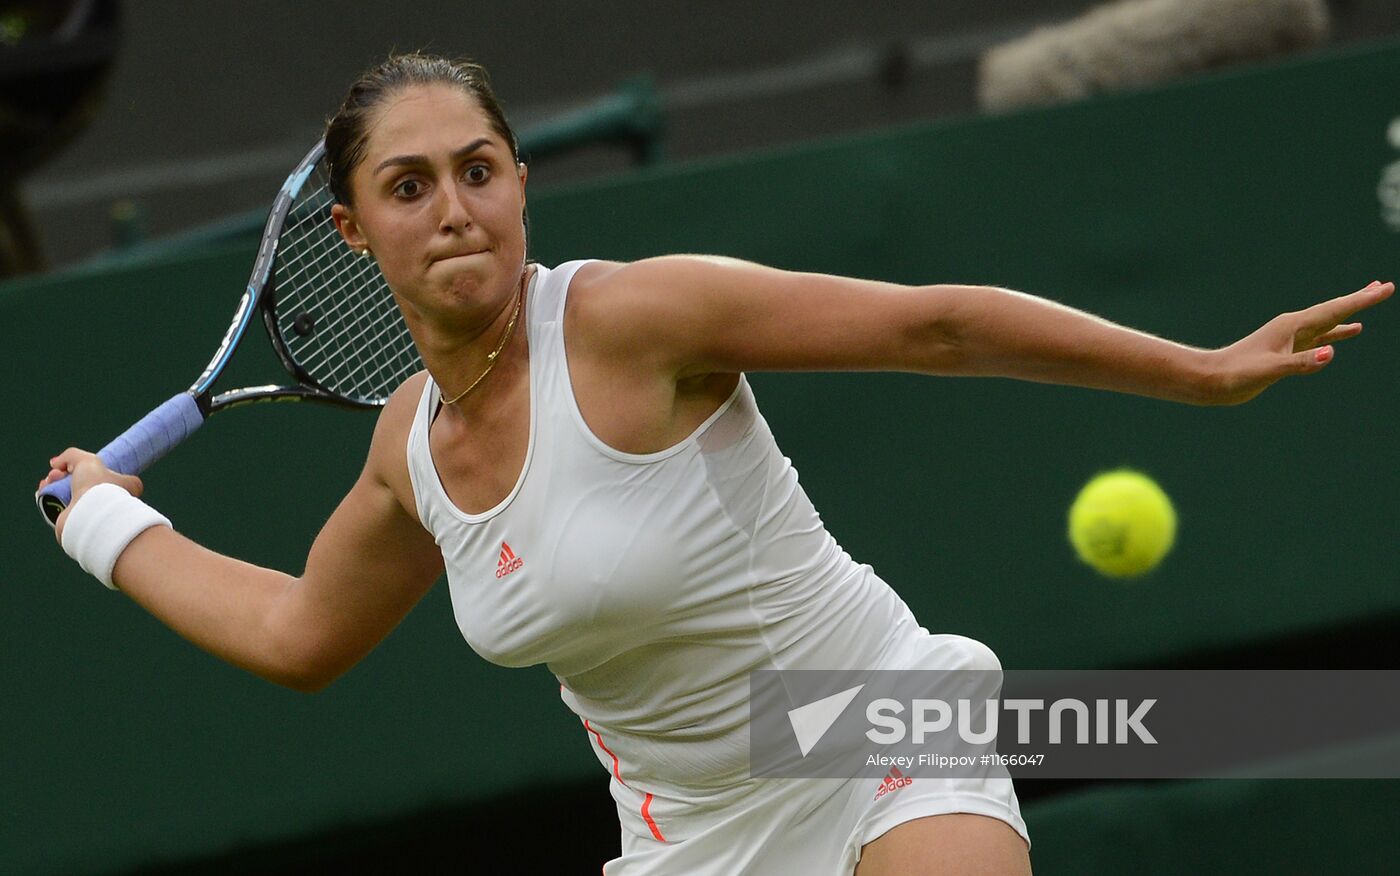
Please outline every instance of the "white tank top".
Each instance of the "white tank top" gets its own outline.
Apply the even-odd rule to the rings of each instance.
[[[904,603],[868,566],[855,563],[826,530],[761,415],[743,376],[733,394],[691,435],[668,449],[648,454],[623,453],[602,443],[585,424],[572,391],[562,330],[568,283],[583,262],[569,262],[550,270],[540,265],[527,289],[525,329],[529,348],[530,432],[524,466],[512,491],[495,508],[471,515],[454,506],[442,486],[430,455],[428,433],[439,404],[439,389],[428,379],[408,438],[407,458],[418,514],[443,552],[456,622],[472,648],[492,663],[514,667],[545,663],[561,682],[561,698],[584,722],[599,760],[610,772],[624,827],[659,836],[648,808],[656,797],[679,806],[721,803],[748,782],[748,673],[755,668],[881,668],[910,637],[926,636]]]

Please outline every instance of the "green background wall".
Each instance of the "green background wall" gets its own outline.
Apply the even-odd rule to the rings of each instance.
[[[1391,304],[1316,378],[1285,382],[1243,408],[1203,409],[1037,384],[892,375],[755,375],[753,382],[765,413],[838,541],[892,583],[929,628],[981,637],[1013,668],[1177,665],[1270,659],[1320,667],[1392,667],[1400,605],[1394,520],[1399,519],[1395,362],[1400,326]],[[595,805],[606,820],[611,803],[584,734],[543,668],[510,672],[483,664],[457,636],[444,587],[435,589],[378,651],[322,695],[288,693],[216,662],[83,575],[56,548],[28,498],[48,456],[70,443],[93,448],[193,378],[221,333],[251,264],[251,247],[241,245],[0,287],[0,345],[11,376],[0,485],[6,577],[0,596],[4,736],[0,757],[0,872],[100,872],[199,856],[501,795],[513,789],[596,783]],[[1277,314],[1396,275],[1397,236],[1381,222],[1376,183],[1396,155],[1384,133],[1400,110],[1400,44],[1386,45],[1057,109],[920,126],[765,155],[676,167],[532,196],[535,255],[548,264],[575,257],[632,258],[673,251],[722,252],[784,267],[915,283],[968,282],[1017,287],[1198,346],[1227,344]],[[1050,794],[1025,786],[1038,872],[1206,872],[1203,860],[1171,858],[1213,826],[1213,842],[1247,862],[1328,837],[1355,858],[1344,870],[1375,871],[1400,852],[1400,839],[1355,813],[1396,809],[1396,784],[1265,781],[1132,786]],[[295,573],[315,532],[357,473],[372,425],[371,415],[276,404],[224,417],[147,475],[148,496],[186,533],[216,549]],[[1108,584],[1076,563],[1063,537],[1065,507],[1094,471],[1124,463],[1153,472],[1178,503],[1179,546],[1159,572],[1134,585]],[[241,360],[231,379],[263,382],[276,365],[263,353]],[[460,825],[464,841],[498,839],[504,827]]]

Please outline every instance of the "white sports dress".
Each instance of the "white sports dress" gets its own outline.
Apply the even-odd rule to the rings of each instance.
[[[576,405],[566,360],[563,315],[569,282],[583,261],[538,267],[527,289],[524,322],[529,347],[530,435],[523,470],[509,495],[485,513],[466,514],[449,501],[430,456],[428,434],[441,394],[429,378],[409,434],[407,456],[418,514],[443,551],[456,621],[469,645],[488,661],[511,668],[545,663],[560,681],[562,700],[579,716],[600,762],[608,771],[622,829],[622,855],[605,866],[605,876],[780,874],[851,874],[863,845],[903,821],[931,814],[969,812],[996,817],[1027,836],[1010,779],[918,779],[892,790],[881,779],[751,779],[748,774],[748,674],[755,669],[997,668],[996,657],[982,644],[959,636],[930,635],[871,566],[855,563],[827,531],[776,443],[743,377],[729,399],[685,440],[663,451],[636,455],[613,450],[593,435]]]

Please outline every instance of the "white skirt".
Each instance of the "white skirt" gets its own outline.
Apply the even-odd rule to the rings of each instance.
[[[613,785],[622,823],[622,855],[604,866],[603,876],[852,876],[863,846],[903,823],[934,814],[971,813],[1006,821],[1029,845],[1029,838],[1010,777],[883,777],[879,778],[769,779],[753,781],[751,792],[718,808],[647,795],[647,820],[635,816],[637,790]],[[922,630],[903,645],[893,665],[899,668],[1000,668],[995,656],[983,644],[956,635],[931,635]]]

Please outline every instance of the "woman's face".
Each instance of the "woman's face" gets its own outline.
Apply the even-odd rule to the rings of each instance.
[[[514,291],[520,279],[525,256],[524,220],[526,169],[516,164],[506,140],[496,132],[472,95],[450,85],[411,86],[387,99],[369,121],[364,158],[349,178],[354,207],[335,206],[334,217],[347,243],[357,250],[370,249],[391,288],[418,314],[445,319],[462,314],[461,304],[488,301]]]

